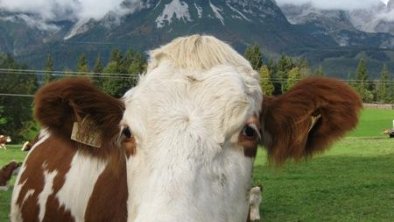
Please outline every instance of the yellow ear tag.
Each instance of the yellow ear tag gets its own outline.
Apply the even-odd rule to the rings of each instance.
[[[73,123],[73,127],[71,137],[71,139],[77,142],[90,146],[97,148],[100,148],[102,143],[101,138],[101,133],[97,128],[94,123],[94,122],[85,117],[82,121]]]

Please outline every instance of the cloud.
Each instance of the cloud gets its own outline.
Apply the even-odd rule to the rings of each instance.
[[[3,20],[21,20],[31,27],[34,27],[43,30],[58,30],[59,28],[52,22],[63,21],[65,20],[74,22],[74,26],[67,37],[69,37],[76,33],[81,32],[84,30],[83,26],[92,19],[98,21],[104,18],[105,16],[110,15],[111,20],[106,23],[106,25],[118,25],[122,16],[132,13],[138,10],[151,5],[151,0],[146,2],[139,0],[0,0],[0,12],[3,10],[9,12],[16,13],[13,15],[9,15],[5,17],[0,17]]]
[[[376,18],[379,20],[387,21],[388,22],[394,22],[394,11],[389,11],[391,12],[388,12],[376,15]]]
[[[342,9],[346,10],[359,9],[364,9],[370,7],[374,5],[381,4],[381,3],[386,0],[276,0],[276,2],[280,5],[287,4],[291,4],[298,5],[310,3],[313,6],[320,9]]]
[[[77,21],[91,19],[99,20],[105,16],[109,11],[118,12],[124,12],[122,5],[123,0],[99,0],[101,1],[93,0],[0,0],[0,9],[2,9],[11,12],[24,13],[31,15],[38,16],[41,20],[49,22],[50,21],[55,21],[68,20]],[[136,0],[132,0],[129,2],[137,2]]]

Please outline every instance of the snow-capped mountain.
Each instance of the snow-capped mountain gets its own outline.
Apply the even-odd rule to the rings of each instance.
[[[127,0],[122,3],[122,7],[108,13],[100,19],[86,19],[63,21],[43,21],[41,26],[36,26],[34,30],[28,23],[19,22],[20,30],[30,30],[35,34],[27,34],[31,38],[28,42],[33,42],[34,47],[40,47],[42,52],[37,54],[36,50],[32,50],[33,45],[24,44],[20,45],[16,43],[27,37],[16,34],[11,36],[6,36],[7,44],[0,39],[0,45],[8,45],[7,50],[12,52],[28,64],[43,64],[36,61],[44,61],[44,57],[49,53],[61,56],[64,62],[64,54],[78,54],[85,50],[86,53],[108,55],[111,48],[133,48],[139,50],[144,50],[156,47],[178,36],[199,33],[213,34],[222,39],[231,43],[236,49],[243,50],[248,44],[258,43],[267,51],[271,53],[280,53],[290,47],[297,48],[328,46],[335,46],[334,41],[316,38],[293,27],[287,20],[280,9],[273,0]],[[4,16],[0,15],[0,28],[9,33],[15,28],[10,21],[6,21]],[[26,16],[31,17],[35,16],[24,13],[13,13],[12,16],[17,17]],[[70,61],[69,64],[75,64],[74,61]],[[78,56],[72,56],[73,60]]]
[[[327,29],[335,31],[342,30],[347,30],[352,31],[356,30],[369,33],[385,33],[394,34],[394,0],[390,0],[386,6],[383,2],[378,2],[367,8],[342,10],[334,9],[320,9],[315,7],[308,3],[301,5],[287,4],[281,5],[281,9],[291,24],[304,24],[313,22],[323,26]]]
[[[394,48],[394,40],[391,35],[389,22],[385,22],[384,17],[392,12],[394,17],[394,11],[390,11],[383,3],[379,3],[368,9],[347,10],[329,9],[319,9],[309,4],[298,5],[288,4],[282,5],[281,9],[291,24],[298,25],[307,25],[315,28],[315,30],[311,30],[311,33],[322,33],[331,36],[339,46],[354,46],[367,47],[390,48]]]
[[[349,11],[349,16],[350,14],[351,21],[357,29],[365,32],[374,33],[389,33],[394,35],[394,0],[390,0],[387,5],[381,4],[375,6],[367,9]]]
[[[349,54],[353,61],[362,48],[371,48],[379,50],[383,48],[387,49],[394,48],[394,36],[387,33],[367,33],[355,23],[369,18],[360,18],[369,14],[359,11],[360,16],[357,21],[357,11],[351,12],[336,10],[318,10],[310,5],[296,6],[278,6],[274,0],[124,0],[119,6],[114,7],[103,16],[95,17],[72,16],[64,13],[63,19],[43,18],[36,14],[16,11],[10,12],[0,9],[0,52],[11,53],[20,60],[35,68],[42,68],[48,54],[52,54],[57,69],[74,66],[79,55],[84,52],[91,61],[99,54],[105,59],[113,48],[143,50],[152,49],[178,36],[198,33],[211,34],[228,42],[241,52],[250,44],[255,43],[259,44],[265,55],[273,56],[285,53],[290,55],[307,57],[313,66],[323,62],[329,57],[342,57]],[[390,26],[382,21],[374,27],[380,30],[385,28],[391,31]],[[375,10],[393,10],[394,0],[391,0],[388,5]],[[335,62],[336,67],[340,67],[340,62]],[[374,12],[369,12],[372,17]]]

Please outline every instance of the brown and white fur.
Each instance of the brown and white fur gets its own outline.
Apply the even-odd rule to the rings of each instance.
[[[6,191],[7,189],[8,191],[8,186],[7,184],[8,182],[11,178],[18,170],[22,163],[18,163],[15,161],[11,161],[0,169],[0,190]]]
[[[21,151],[25,151],[26,152],[30,151],[34,144],[35,143],[38,141],[38,136],[37,136],[32,140],[28,141],[24,141],[26,142],[22,145]]]
[[[257,74],[246,60],[228,45],[213,37],[196,35],[179,38],[151,52],[147,72],[140,80],[137,86],[126,93],[122,99],[115,99],[98,90],[87,79],[66,79],[51,83],[38,91],[35,97],[35,116],[43,128],[39,139],[28,154],[17,179],[12,198],[11,221],[131,221],[140,222],[209,221],[226,222],[247,220],[249,208],[249,193],[254,159],[259,139],[262,138],[272,160],[281,163],[287,159],[307,157],[326,148],[335,140],[356,126],[361,105],[359,97],[347,85],[336,80],[325,78],[314,78],[301,82],[292,91],[278,98],[263,99]],[[86,131],[76,140],[70,140],[77,122],[81,131]]]
[[[7,143],[11,142],[11,138],[10,136],[0,135],[0,148],[7,150],[5,149],[7,149],[6,147],[6,143]]]

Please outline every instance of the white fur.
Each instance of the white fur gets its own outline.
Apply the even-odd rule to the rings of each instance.
[[[10,217],[11,221],[22,221],[21,212],[20,208],[22,207],[17,204],[17,200],[20,194],[21,188],[25,185],[26,181],[20,181],[20,178],[26,168],[26,161],[24,161],[20,169],[16,179],[12,195]],[[42,129],[40,133],[38,141],[35,144],[31,149],[31,151],[27,154],[25,159],[28,159],[34,149],[48,139],[50,135],[48,131],[46,129]],[[24,200],[22,204],[22,206],[26,199],[34,193],[34,190],[29,190],[22,199]]]
[[[71,163],[71,167],[66,176],[65,183],[56,195],[57,199],[59,200],[60,206],[64,206],[66,210],[69,210],[71,214],[75,219],[75,221],[84,221],[85,212],[87,207],[88,202],[92,193],[97,180],[105,168],[107,164],[106,162],[97,158],[92,157],[79,151],[74,155]]]
[[[27,150],[27,146],[31,143],[29,141],[25,141],[25,142],[22,147],[21,149],[22,151],[26,151]]]
[[[22,202],[22,206],[26,200],[35,193],[35,190],[33,189],[29,189],[26,193],[26,194]]]
[[[260,112],[262,98],[257,75],[246,60],[226,44],[212,37],[196,35],[175,40],[169,44],[151,52],[151,59],[148,65],[148,73],[141,78],[139,84],[131,91],[125,94],[126,109],[123,122],[131,128],[137,144],[137,154],[127,161],[127,171],[129,195],[128,204],[128,221],[144,222],[191,221],[209,221],[226,222],[246,220],[248,211],[248,192],[250,184],[253,160],[244,156],[243,149],[238,143],[238,136],[248,118]]]
[[[46,205],[48,197],[53,193],[53,182],[58,172],[55,170],[51,172],[49,172],[46,168],[46,164],[45,164],[41,167],[43,168],[44,176],[44,180],[45,182],[44,187],[42,191],[38,196],[39,214],[39,220],[42,221],[45,215],[46,209]]]

